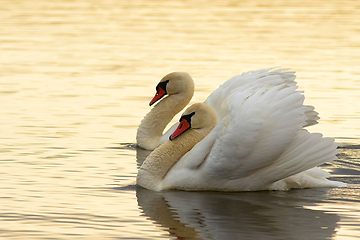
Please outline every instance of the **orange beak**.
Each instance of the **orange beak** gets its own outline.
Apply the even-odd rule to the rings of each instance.
[[[152,105],[163,97],[167,94],[166,88],[167,84],[169,81],[168,79],[167,81],[163,81],[159,83],[156,87],[156,94],[150,102],[149,104],[150,106]]]
[[[186,130],[190,129],[191,126],[189,122],[184,118],[183,119],[182,118],[178,127],[174,132],[169,138],[171,140],[175,139],[177,137],[186,131]]]
[[[149,104],[150,106],[152,105],[159,100],[164,96],[166,95],[166,91],[160,87],[157,90],[156,94],[153,98]]]

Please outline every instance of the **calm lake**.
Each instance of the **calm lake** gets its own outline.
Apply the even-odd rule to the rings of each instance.
[[[271,1],[249,0],[203,0],[199,1],[179,0],[160,1],[90,0],[0,0],[0,15],[0,239],[7,239],[285,239],[360,239],[360,92],[360,2],[356,0],[337,1],[333,0],[277,0]],[[312,132],[320,132],[327,137],[334,137],[340,145],[339,160],[321,166],[332,174],[330,178],[350,183],[349,187],[239,193],[169,191],[158,193],[135,186],[137,169],[149,152],[135,147],[136,128],[143,117],[151,108],[147,105],[155,93],[155,86],[162,77],[171,71],[188,71],[195,80],[196,91],[191,103],[204,101],[208,95],[227,79],[242,72],[279,66],[296,70],[299,88],[305,91],[306,103],[315,106],[321,117],[320,124],[307,128]]]

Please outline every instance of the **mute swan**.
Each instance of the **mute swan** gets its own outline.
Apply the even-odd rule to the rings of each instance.
[[[218,123],[218,115],[212,107],[203,103],[194,104],[183,113],[178,127],[167,141],[154,150],[146,159],[140,168],[137,177],[137,184],[148,189],[158,191],[171,189],[192,190],[242,191],[273,190],[286,190],[292,188],[327,187],[344,186],[344,183],[327,180],[328,173],[315,166],[336,159],[337,147],[333,139],[323,137],[318,133],[310,133],[303,128],[306,119],[305,114],[304,98],[300,91],[296,91],[296,86],[284,83],[278,85],[264,84],[260,87],[252,88],[238,92],[234,92],[230,98],[228,114]]]
[[[150,106],[157,102],[155,106],[143,119],[139,126],[136,137],[138,146],[149,150],[153,150],[168,139],[170,134],[175,130],[178,124],[173,125],[163,136],[163,131],[172,118],[186,106],[190,101],[194,93],[194,84],[193,80],[189,74],[185,72],[173,72],[163,77],[156,88],[156,94],[150,103]],[[264,84],[270,84],[277,85],[285,83],[289,85],[296,85],[294,72],[287,69],[264,69],[259,71],[248,72],[235,76],[227,81],[212,93],[205,102],[213,107],[217,113],[219,121],[228,113],[229,96],[232,91],[241,91]],[[312,106],[306,106],[306,110],[305,114],[307,118],[305,126],[310,126],[316,124],[319,117]]]

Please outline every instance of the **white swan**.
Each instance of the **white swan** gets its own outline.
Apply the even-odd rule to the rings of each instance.
[[[175,72],[169,74],[162,78],[156,88],[156,94],[150,103],[150,106],[159,101],[155,106],[144,118],[139,126],[136,137],[138,146],[149,150],[153,150],[168,139],[170,135],[176,128],[178,124],[173,125],[164,135],[163,133],[164,129],[174,116],[184,108],[190,101],[194,93],[194,84],[193,80],[189,74],[184,72]],[[287,69],[266,69],[250,72],[235,76],[227,81],[211,94],[204,103],[211,105],[216,111],[220,121],[228,112],[228,108],[230,100],[229,96],[235,91],[243,91],[249,88],[255,88],[265,84],[279,85],[280,84],[296,85],[294,72]],[[315,125],[319,119],[317,114],[312,106],[306,106],[306,110],[305,114],[307,118],[305,126]]]
[[[137,184],[148,189],[158,191],[171,189],[194,190],[239,191],[276,190],[286,190],[292,188],[325,187],[344,186],[344,183],[327,180],[328,173],[316,167],[321,164],[336,159],[337,147],[332,138],[322,138],[322,134],[310,133],[306,130],[302,129],[305,124],[305,107],[303,103],[304,98],[300,91],[296,91],[296,85],[284,83],[276,85],[265,83],[258,86],[231,92],[231,94],[223,99],[229,101],[226,116],[218,123],[218,115],[212,107],[204,103],[195,104],[187,109],[181,117],[179,126],[167,141],[154,150],[146,159],[138,171]]]

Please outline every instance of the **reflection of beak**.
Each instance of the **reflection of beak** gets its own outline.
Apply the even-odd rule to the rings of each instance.
[[[178,127],[174,132],[169,138],[171,140],[172,140],[177,137],[183,133],[191,127],[190,123],[184,118],[182,118]]]

